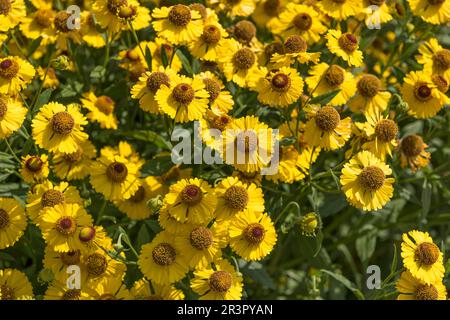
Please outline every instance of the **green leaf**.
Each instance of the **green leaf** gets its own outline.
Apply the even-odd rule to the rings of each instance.
[[[377,239],[376,234],[377,230],[375,230],[375,228],[369,226],[367,229],[368,229],[367,233],[363,236],[356,239],[355,243],[356,251],[360,259],[363,263],[366,263],[372,256],[375,250],[376,246],[376,241]]]
[[[309,103],[310,104],[317,104],[324,105],[330,102],[341,90],[342,89],[338,89],[324,94],[311,99]]]
[[[353,293],[359,300],[363,300],[365,299],[363,293],[358,289],[355,286],[352,282],[342,275],[334,273],[334,272],[328,270],[322,269],[319,271],[330,276],[343,285],[349,290],[353,292]]]
[[[42,39],[42,37],[39,37],[35,39],[31,42],[28,52],[28,56],[31,56],[39,47],[41,43]]]
[[[142,174],[145,176],[159,176],[167,172],[174,165],[172,161],[171,156],[159,156],[161,157],[156,157],[148,161],[141,169]]]
[[[90,73],[90,78],[98,80],[103,79],[106,73],[106,69],[102,66],[96,66]]]
[[[247,267],[242,269],[243,274],[247,276],[257,282],[260,283],[269,289],[273,290],[277,287],[275,287],[275,283],[273,280],[264,268],[262,264],[257,262],[251,262]]]
[[[426,180],[428,179],[424,179],[424,181],[422,187],[421,201],[422,205],[422,219],[426,219],[427,216],[430,209],[431,201],[432,189],[432,185]]]
[[[162,44],[161,49],[161,58],[163,66],[166,67],[169,65],[169,62],[166,50],[164,46]]]
[[[297,141],[296,137],[284,137],[280,142],[280,146],[288,146],[292,145]]]
[[[124,131],[120,132],[120,134],[125,136],[134,138],[135,139],[147,142],[150,142],[161,148],[168,150],[172,150],[172,145],[160,135],[157,133],[153,131],[147,130],[135,130],[133,131]]]
[[[176,53],[180,59],[184,68],[189,75],[191,75],[193,74],[193,70],[189,60],[180,50],[177,50]]]
[[[151,72],[152,70],[152,57],[151,52],[148,46],[146,46],[145,51],[145,57],[149,71]]]
[[[39,96],[36,101],[36,102],[34,109],[36,113],[43,105],[44,105],[48,103],[51,97],[53,90],[54,89],[49,88],[45,90],[39,95]]]

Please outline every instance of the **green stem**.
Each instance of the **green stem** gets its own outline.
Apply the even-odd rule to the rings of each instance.
[[[17,156],[13,150],[8,140],[9,139],[6,139],[4,140],[6,144],[8,149],[11,154],[20,165],[21,161]]]
[[[96,221],[96,225],[99,225],[100,222],[108,201],[107,199],[104,199],[104,201],[100,210],[97,217]]]

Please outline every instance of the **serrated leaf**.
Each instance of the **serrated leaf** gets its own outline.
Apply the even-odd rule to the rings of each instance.
[[[324,105],[330,102],[341,90],[342,89],[338,89],[324,94],[311,99],[309,102],[309,104],[317,104]]]

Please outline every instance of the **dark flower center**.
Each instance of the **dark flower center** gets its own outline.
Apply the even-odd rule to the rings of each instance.
[[[96,232],[95,228],[91,226],[86,226],[88,227],[83,227],[80,231],[79,236],[79,240],[84,243],[88,242],[94,239]]]
[[[366,97],[371,98],[377,95],[381,88],[381,82],[377,77],[373,75],[368,74],[366,75],[365,75],[358,81],[357,86],[358,91],[362,96]]]
[[[326,81],[330,86],[334,88],[339,86],[344,82],[345,78],[344,70],[340,67],[336,65],[332,64],[325,73],[324,77]]]
[[[300,36],[296,35],[294,35],[287,38],[284,44],[285,49],[286,53],[291,53],[306,52],[307,48],[307,44],[305,40]]]
[[[10,0],[0,0],[0,15],[5,15],[5,16],[10,12],[12,7],[11,2]]]
[[[184,5],[178,4],[173,6],[169,13],[168,17],[169,21],[175,25],[175,26],[182,27],[186,26],[191,20],[191,13],[190,8]]]
[[[203,29],[202,40],[208,45],[213,45],[217,44],[220,40],[221,38],[221,34],[220,30],[217,26],[213,25],[205,25]]]
[[[61,261],[66,265],[75,265],[79,264],[80,260],[81,254],[79,250],[74,250],[76,251],[72,251],[66,252],[61,254]]]
[[[197,204],[201,201],[203,197],[203,193],[199,186],[193,185],[188,185],[182,190],[181,194],[181,198],[182,202],[189,206],[192,206]]]
[[[81,291],[77,289],[68,289],[68,290],[64,292],[61,298],[63,300],[79,300],[81,296]]]
[[[71,133],[75,125],[75,123],[74,119],[69,113],[64,111],[65,112],[59,112],[53,115],[51,119],[52,128],[54,132],[63,135],[67,135]]]
[[[431,285],[429,285],[423,284],[425,285],[420,285],[416,290],[415,296],[417,300],[437,300],[439,296],[438,292],[435,286]]]
[[[212,102],[216,100],[219,95],[221,90],[220,85],[217,81],[211,78],[206,78],[202,80],[205,86],[205,90],[209,93],[209,101]]]
[[[15,289],[5,284],[1,284],[3,285],[0,285],[0,294],[1,300],[15,300]]]
[[[155,263],[161,266],[168,266],[174,263],[176,258],[176,252],[175,250],[170,244],[166,243],[160,243],[153,249],[152,253],[152,257]]]
[[[72,163],[76,163],[80,161],[82,158],[83,154],[83,150],[80,148],[75,152],[70,154],[66,154],[64,155],[64,159],[68,162]]]
[[[186,83],[181,83],[176,86],[173,90],[172,95],[175,101],[183,105],[187,105],[191,103],[194,99],[195,95],[195,92],[191,85],[190,85]]]
[[[9,215],[4,209],[0,209],[0,230],[1,230],[5,228],[9,225],[10,221],[10,219]]]
[[[51,189],[45,192],[42,196],[41,201],[41,205],[44,207],[53,207],[58,204],[64,203],[65,199],[65,197],[63,193],[57,190]]]
[[[242,20],[236,24],[234,28],[234,35],[237,39],[239,41],[243,43],[249,43],[256,35],[256,29],[255,25],[251,22],[246,20]]]
[[[37,11],[34,19],[38,25],[44,28],[47,28],[51,26],[54,14],[53,16],[53,10],[41,9]]]
[[[282,54],[284,53],[284,48],[282,43],[278,42],[272,42],[266,46],[264,50],[267,60],[271,60],[270,59],[275,53]]]
[[[192,246],[198,250],[203,250],[209,248],[213,243],[213,235],[211,231],[207,228],[203,227],[196,227],[190,234],[190,242]]]
[[[56,29],[61,32],[66,33],[67,33],[71,30],[68,25],[68,19],[70,18],[70,14],[65,11],[61,11],[57,13],[54,19],[54,24]]]
[[[249,199],[249,195],[247,189],[243,187],[239,186],[232,186],[228,188],[224,194],[224,198],[227,206],[235,210],[241,211],[245,209],[248,203]]]
[[[143,186],[139,186],[138,190],[135,193],[131,198],[130,196],[130,201],[135,202],[133,203],[138,203],[142,202],[145,198],[146,194],[145,188]]]
[[[35,173],[39,172],[42,168],[44,164],[40,157],[36,156],[31,156],[25,163],[25,167],[30,171],[34,173]]]
[[[430,87],[425,83],[417,83],[415,87],[415,88],[414,92],[417,99],[423,102],[427,101],[432,98],[432,94],[431,96],[432,91]]]
[[[312,19],[310,15],[306,13],[298,13],[294,18],[293,23],[296,28],[302,31],[306,31],[310,29],[312,25]]]
[[[57,220],[55,228],[60,234],[68,236],[74,233],[76,229],[76,221],[71,217],[63,217]]]
[[[279,14],[280,8],[280,0],[268,0],[264,2],[263,7],[264,11],[267,15],[271,17],[275,17]]]
[[[210,276],[209,281],[209,285],[212,291],[216,292],[220,292],[222,293],[226,292],[231,288],[233,281],[232,275],[229,272],[221,270],[220,271],[216,271]]]
[[[352,34],[348,33],[345,33],[340,37],[338,41],[340,46],[345,52],[350,53],[354,52],[357,49],[358,45],[358,41],[356,37]]]
[[[437,74],[433,74],[435,75],[432,75],[432,79],[433,83],[437,86],[438,90],[442,92],[442,93],[446,93],[447,92],[449,88],[449,84],[447,80],[442,76]]]
[[[363,188],[370,191],[375,191],[379,189],[383,186],[385,179],[385,175],[383,171],[379,168],[375,166],[370,166],[363,169],[359,176],[359,179]]]
[[[20,68],[18,63],[15,60],[11,59],[4,59],[0,64],[0,77],[5,78],[3,79],[9,80],[13,79],[18,73]]]
[[[442,72],[448,70],[450,67],[450,50],[446,49],[442,49],[434,54],[432,58],[435,66],[438,71]]]
[[[393,121],[389,119],[383,119],[376,125],[375,129],[375,133],[378,139],[382,142],[389,142],[395,138],[398,132],[398,128],[397,124]]]
[[[339,124],[340,120],[340,116],[336,109],[330,106],[324,106],[316,113],[315,118],[315,122],[316,124],[322,131],[329,132],[333,131]]]
[[[426,266],[430,266],[437,262],[439,258],[440,254],[440,251],[438,247],[433,243],[427,242],[423,242],[417,246],[415,253],[415,259],[420,262],[419,263],[424,265]]]
[[[117,15],[119,12],[121,7],[126,6],[127,4],[127,0],[108,0],[107,3],[107,7],[110,13],[114,14],[112,15]]]
[[[273,77],[271,81],[272,89],[275,91],[280,92],[284,92],[288,91],[291,85],[291,80],[288,75],[282,73],[278,73],[273,76]]]
[[[147,87],[152,93],[156,93],[160,88],[163,84],[169,87],[170,87],[170,85],[169,78],[167,74],[163,72],[154,72],[149,75],[149,76],[146,83]]]
[[[107,115],[111,114],[113,112],[115,104],[113,100],[110,97],[106,96],[103,95],[103,96],[98,97],[95,103],[95,106],[103,113]]]
[[[120,162],[113,162],[107,167],[106,174],[108,178],[112,181],[116,183],[120,183],[125,181],[128,174],[128,170],[125,164]]]
[[[256,61],[255,55],[254,54],[250,49],[246,48],[241,48],[243,49],[239,49],[234,55],[233,58],[233,62],[236,68],[241,70],[245,70],[249,69],[253,66]]]
[[[0,120],[4,120],[3,119],[5,116],[8,110],[8,108],[7,101],[4,99],[0,97]]]
[[[265,230],[263,226],[261,224],[257,223],[252,223],[245,228],[243,232],[243,235],[246,241],[254,245],[261,243],[264,239],[265,235]]]
[[[400,145],[402,152],[408,157],[417,157],[423,151],[424,147],[424,143],[422,137],[417,135],[410,135],[403,138]]]
[[[103,275],[106,271],[108,267],[108,262],[106,258],[106,257],[99,253],[94,253],[90,255],[89,255],[87,259],[87,269],[89,274],[96,277]]]

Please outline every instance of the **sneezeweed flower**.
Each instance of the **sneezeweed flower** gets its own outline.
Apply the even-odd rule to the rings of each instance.
[[[408,0],[408,3],[414,15],[419,16],[425,21],[432,24],[444,24],[449,22],[450,16],[450,2],[446,0]]]
[[[347,62],[349,66],[353,66],[358,67],[363,64],[363,56],[362,51],[358,50],[358,39],[354,34],[350,33],[343,33],[338,30],[329,30],[326,36],[328,49],[334,54],[342,59]]]
[[[102,148],[100,152],[102,156],[112,157],[116,156],[120,156],[131,162],[137,166],[140,169],[144,163],[144,160],[140,158],[140,157],[139,153],[135,151],[132,145],[125,141],[120,141],[117,147],[106,146]]]
[[[142,246],[141,253],[138,262],[139,268],[147,279],[161,285],[168,285],[180,280],[185,276],[189,269],[188,258],[180,248],[176,246],[173,235],[163,231],[156,236],[151,242]]]
[[[235,177],[239,179],[242,183],[247,184],[252,184],[252,183],[259,187],[261,187],[262,183],[262,175],[257,171],[251,172],[247,172],[236,170],[232,173],[232,177]]]
[[[152,24],[159,37],[162,37],[176,45],[189,43],[200,37],[203,31],[203,21],[199,12],[191,9],[187,6],[180,4],[169,7],[155,8],[152,13],[153,20]]]
[[[20,173],[25,183],[32,184],[45,180],[49,174],[49,170],[48,157],[45,153],[41,155],[29,155],[22,157],[22,167],[21,165]]]
[[[26,275],[20,271],[16,269],[2,269],[0,272],[0,300],[30,300],[34,298],[33,290],[32,286]]]
[[[220,9],[225,12],[226,12],[226,14],[232,18],[238,16],[242,17],[246,17],[250,15],[254,12],[256,5],[255,0],[241,0],[237,1],[219,0],[220,4]]]
[[[318,8],[329,16],[340,21],[346,19],[351,16],[354,16],[361,12],[362,8],[362,2],[357,0],[325,0],[317,3]]]
[[[177,122],[182,123],[201,119],[205,111],[208,107],[208,99],[209,95],[205,88],[204,83],[198,78],[191,78],[181,75],[179,76],[175,76],[170,79],[170,87],[164,84],[162,84],[160,88],[156,93],[155,98],[161,111]]]
[[[0,139],[8,138],[11,134],[18,130],[22,125],[24,121],[26,115],[28,111],[22,104],[19,100],[6,96],[0,95]]]
[[[74,250],[66,252],[60,252],[54,251],[51,247],[47,246],[45,249],[44,254],[43,265],[46,270],[50,271],[53,276],[53,278],[60,282],[65,283],[67,280],[67,268],[71,265],[75,265],[80,266],[81,260],[81,250]],[[84,283],[86,279],[86,273],[82,272],[84,273],[80,273],[81,278],[80,282]]]
[[[194,277],[191,281],[191,289],[195,292],[200,295],[200,300],[240,300],[242,296],[243,285],[242,282],[242,275],[236,271],[232,265],[226,260],[222,260],[215,261],[214,268],[209,267],[197,270],[194,273]]]
[[[435,75],[441,75],[445,77],[448,83],[450,80],[450,50],[442,47],[436,38],[432,38],[424,43],[420,45],[418,50],[420,55],[416,55],[417,62],[424,65],[424,69],[430,74]]]
[[[371,115],[378,113],[382,113],[386,109],[390,99],[391,95],[388,91],[383,91],[381,80],[374,75],[369,74],[365,74],[358,77],[356,86],[357,90],[356,95],[348,101],[348,106],[352,112],[360,112]]]
[[[408,103],[408,114],[416,118],[429,118],[435,116],[443,106],[444,100],[442,92],[440,92],[436,85],[432,80],[429,74],[423,71],[411,71],[403,80],[404,82],[400,90],[404,101]]]
[[[19,57],[13,56],[8,56],[0,59],[0,94],[16,95],[16,94],[25,89],[32,80],[35,75],[35,70],[33,66],[28,62]]]
[[[273,68],[278,68],[283,66],[288,67],[297,61],[302,64],[311,62],[318,63],[321,53],[319,52],[313,53],[307,52],[308,47],[306,41],[301,37],[297,35],[294,35],[287,38],[284,43],[284,48],[282,52],[274,52],[269,61],[273,64]]]
[[[438,246],[433,241],[428,233],[415,230],[409,232],[402,235],[403,241],[401,245],[402,250],[401,254],[405,268],[410,272],[412,276],[428,285],[441,281],[444,276],[445,269],[443,263],[443,255]]]
[[[372,29],[376,28],[382,24],[392,21],[393,17],[390,12],[391,10],[385,0],[363,0],[362,5],[362,12],[356,18],[361,18],[365,20],[365,25]]]
[[[256,49],[261,48],[262,45],[256,37],[256,32],[257,30],[255,26],[251,21],[247,20],[241,20],[235,24],[230,30],[232,37],[242,44],[249,46],[251,48]]]
[[[430,152],[424,150],[429,146],[423,142],[423,138],[418,135],[414,134],[406,136],[401,139],[398,147],[398,151],[400,154],[401,167],[404,168],[409,166],[413,173],[429,164],[431,156]]]
[[[95,48],[100,48],[106,46],[106,40],[102,35],[97,29],[97,24],[93,13],[88,11],[83,11],[81,14],[80,31],[83,41],[89,45]]]
[[[46,291],[44,296],[44,300],[91,300],[94,298],[90,294],[90,290],[86,291],[85,288],[81,289],[69,288],[67,285],[65,280],[63,281],[54,280],[48,287]]]
[[[356,82],[352,74],[336,64],[329,65],[325,63],[320,63],[310,68],[309,72],[310,76],[305,79],[306,84],[308,85],[309,91],[313,97],[319,96],[333,91],[340,90],[336,95],[329,103],[332,106],[339,106],[345,104],[355,93],[357,89],[356,86]]]
[[[37,72],[41,81],[43,81],[43,88],[51,88],[56,89],[60,84],[59,79],[58,79],[54,69],[51,67],[44,69],[38,66],[37,71]]]
[[[92,161],[96,156],[97,152],[95,146],[88,140],[84,140],[86,141],[81,142],[76,151],[72,153],[63,153],[57,152],[53,155],[52,162],[53,166],[53,170],[56,176],[60,179],[66,180],[70,181],[83,179],[89,175],[89,169]]]
[[[182,66],[181,60],[175,51],[171,40],[167,40],[158,36],[153,42],[146,42],[147,45],[151,53],[152,57],[152,71],[157,71],[162,65],[164,68],[163,57],[163,50],[168,62],[172,61],[171,62],[170,67],[173,71],[178,72],[181,70]],[[144,47],[141,43],[141,47],[145,50],[145,45]],[[141,54],[139,49],[140,56]]]
[[[82,206],[83,202],[76,187],[70,185],[66,182],[62,182],[58,185],[52,183],[52,182],[48,180],[35,186],[30,190],[27,196],[27,213],[33,223],[38,224],[42,220],[40,219],[45,207],[53,207],[58,204],[65,203],[76,203]]]
[[[172,285],[162,285],[154,283],[150,284],[148,280],[144,279],[140,279],[134,283],[132,288],[130,289],[130,293],[133,299],[138,300],[184,300],[185,296],[182,290],[178,289]]]
[[[0,249],[4,249],[15,244],[23,234],[27,225],[25,211],[17,200],[13,198],[0,198]]]
[[[199,78],[204,82],[205,88],[209,95],[209,104],[210,108],[214,113],[218,115],[222,115],[227,113],[233,108],[234,102],[233,98],[230,92],[226,90],[223,83],[216,75],[209,71],[200,73],[194,76]]]
[[[112,278],[123,279],[126,270],[126,266],[124,263],[112,258],[105,250],[112,251],[112,245],[111,247],[99,248],[98,250],[91,252],[82,254],[80,261],[82,272],[85,277],[84,281],[90,286],[93,286],[99,283],[104,281],[108,278]],[[124,259],[125,255],[123,252],[120,256]]]
[[[300,154],[294,146],[290,145],[290,146],[280,146],[278,170],[276,174],[270,175],[266,175],[265,178],[272,181],[276,183],[284,182],[285,183],[291,184],[302,179],[306,176],[307,172],[303,167],[298,166],[300,161]],[[308,165],[310,159],[308,157]]]
[[[303,86],[303,81],[301,77],[294,68],[281,67],[280,69],[269,71],[266,76],[259,79],[255,84],[254,90],[258,91],[258,100],[262,103],[271,106],[286,107],[297,101],[302,94]]]
[[[269,25],[270,30],[275,34],[279,34],[285,38],[295,35],[299,35],[311,44],[319,41],[320,35],[326,32],[327,28],[322,24],[319,13],[312,6],[308,6],[303,4],[289,3],[283,10],[276,19],[272,20]]]
[[[177,234],[181,232],[182,232],[189,223],[184,223],[180,222],[174,217],[170,214],[167,208],[167,206],[164,206],[161,202],[162,207],[159,210],[158,222],[162,229],[172,234]]]
[[[264,202],[263,190],[253,183],[249,184],[245,184],[235,177],[228,177],[220,181],[220,182],[214,189],[217,199],[216,215],[218,220],[226,220],[233,219],[238,213],[250,211],[253,212],[261,213],[265,211]]]
[[[54,26],[54,20],[56,16],[56,12],[52,8],[52,4],[47,2],[42,1],[41,6],[35,11],[23,18],[22,22],[19,26],[22,33],[26,38],[30,39],[34,39],[42,37],[40,45],[45,46],[55,42],[56,40],[56,30]]]
[[[201,224],[210,221],[213,216],[213,213],[216,207],[217,200],[213,190],[206,181],[196,178],[184,179],[170,186],[169,193],[164,198],[164,204],[169,214],[177,220],[182,223],[188,222],[194,224]]]
[[[305,126],[304,133],[304,140],[309,146],[322,148],[326,150],[336,150],[342,148],[349,139],[351,134],[351,121],[350,117],[342,119],[338,111],[331,106],[326,106],[322,107],[316,106],[310,106],[309,108],[310,118]]]
[[[340,179],[343,191],[349,203],[353,206],[361,209],[365,211],[372,211],[380,209],[393,197],[393,184],[396,179],[388,177],[393,173],[389,166],[380,160],[374,155],[368,151],[362,151],[355,155],[348,163],[344,165]]]
[[[81,113],[78,106],[74,104],[66,106],[56,102],[51,102],[41,107],[39,112],[34,118],[32,122],[32,135],[37,145],[51,152],[72,153],[76,152],[80,144],[88,138],[88,134],[84,132],[83,126],[87,124],[86,118]]]
[[[88,109],[89,111],[86,116],[90,121],[94,122],[98,122],[101,128],[106,129],[117,129],[118,125],[118,121],[114,113],[115,107],[115,101],[108,96],[103,95],[98,97],[91,91],[83,94],[84,99],[80,100],[84,108]]]
[[[222,134],[229,126],[232,121],[231,117],[225,114],[219,115],[209,110],[208,109],[203,119],[200,120],[199,125],[199,134],[203,142],[208,146],[213,149],[218,150],[222,145]]]
[[[38,226],[42,230],[43,237],[49,247],[58,252],[66,252],[80,249],[81,246],[79,238],[79,232],[82,227],[92,225],[92,217],[87,213],[83,207],[75,203],[63,203],[50,207],[46,207],[42,215],[41,220]]]
[[[160,89],[164,85],[170,88],[172,79],[177,76],[175,72],[170,68],[165,68],[161,66],[156,71],[152,72],[146,72],[140,77],[138,82],[132,87],[131,91],[131,95],[133,99],[139,99],[139,105],[141,109],[148,112],[157,114],[162,112],[156,100],[156,94]]]
[[[311,212],[306,214],[302,217],[301,218],[299,222],[299,226],[302,234],[309,237],[315,237],[317,233],[322,227],[322,222],[320,216],[314,212]]]
[[[119,155],[103,155],[91,162],[90,173],[90,180],[91,184],[96,191],[104,195],[105,198],[112,201],[128,199],[134,195],[138,190],[141,183],[139,179],[139,168],[132,162]]]
[[[79,29],[75,28],[70,25],[71,14],[64,10],[56,13],[53,23],[56,31],[56,44],[59,49],[64,50],[68,50],[68,40],[72,41],[76,44],[80,44],[82,42],[82,38]]]
[[[447,291],[444,285],[441,280],[428,284],[413,277],[409,271],[403,271],[399,279],[396,284],[396,288],[399,293],[397,300],[447,300]]]
[[[80,247],[83,253],[89,252],[89,253],[97,251],[103,248],[112,248],[112,239],[107,236],[106,232],[102,226],[86,226],[81,228],[78,237],[80,241],[81,246]]]
[[[129,291],[126,286],[123,282],[121,278],[113,277],[106,277],[104,280],[98,283],[94,283],[92,286],[88,286],[87,289],[89,293],[94,300],[130,300],[130,295]]]
[[[0,3],[0,31],[5,32],[13,28],[20,23],[22,19],[26,17],[26,8],[25,4],[23,0],[2,0]]]
[[[285,7],[289,0],[265,0],[256,6],[254,11],[251,17],[260,28],[267,27],[271,30],[273,30],[272,26],[273,21],[278,17]]]
[[[248,211],[237,214],[231,221],[229,225],[230,246],[234,252],[246,260],[260,260],[268,255],[273,249],[277,240],[277,235],[271,218],[265,213]]]

